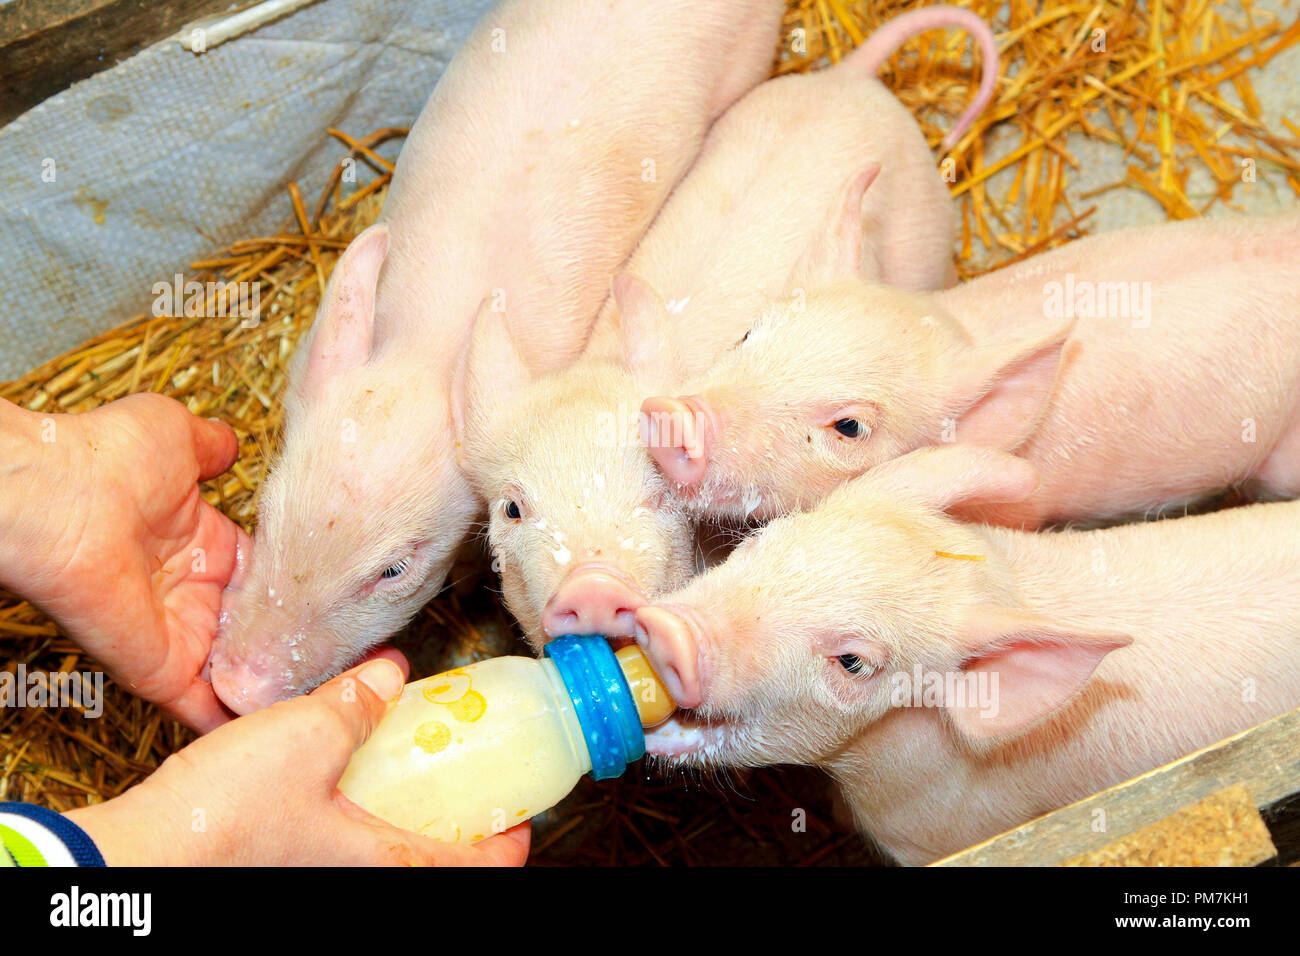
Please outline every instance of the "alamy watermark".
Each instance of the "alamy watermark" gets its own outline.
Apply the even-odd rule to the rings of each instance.
[[[1066,273],[1064,282],[1053,280],[1043,285],[1044,303],[1044,317],[1049,318],[1123,318],[1132,320],[1132,328],[1148,328],[1151,324],[1151,283],[1147,281],[1096,282],[1088,280],[1077,280],[1073,273]]]
[[[76,707],[82,709],[85,717],[96,718],[102,716],[104,703],[104,672],[61,672],[29,671],[25,664],[19,663],[14,672],[0,671],[0,707],[8,708],[63,707]]]
[[[640,444],[650,448],[683,448],[693,456],[699,454],[702,448],[694,411],[689,410],[644,412],[621,403],[618,408],[599,412],[596,417],[596,442],[600,447],[619,448]]]
[[[981,717],[990,719],[999,715],[998,697],[999,677],[997,671],[923,671],[919,662],[911,672],[899,671],[892,675],[890,701],[893,707],[920,707],[935,708],[946,707],[978,709]]]
[[[225,317],[229,315],[239,315],[242,328],[255,328],[260,320],[260,281],[227,282],[221,281],[209,281],[205,283],[193,280],[187,282],[182,274],[175,274],[172,282],[159,281],[153,284],[151,291],[155,298],[151,309],[153,316]]]

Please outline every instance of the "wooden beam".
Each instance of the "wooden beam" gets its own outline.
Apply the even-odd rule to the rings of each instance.
[[[249,5],[249,0],[58,0],[13,0],[0,6],[0,126],[65,88],[117,63],[149,45],[179,31],[186,23],[206,15]]]
[[[936,862],[934,866],[1052,866],[1099,849],[1233,785],[1243,784],[1257,808],[1268,806],[1300,791],[1300,708],[1085,799],[1035,819],[1019,827]]]
[[[1255,866],[1278,856],[1269,831],[1244,785],[1236,784],[1172,814],[1159,822],[1131,833],[1100,849],[1090,851],[1061,864],[1068,867],[1122,866],[1127,867],[1222,867]]]

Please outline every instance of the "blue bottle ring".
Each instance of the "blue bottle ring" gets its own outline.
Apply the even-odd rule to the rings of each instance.
[[[645,754],[645,737],[633,696],[612,648],[604,637],[599,635],[566,635],[547,643],[544,652],[554,663],[567,689],[585,738],[592,765],[591,775],[596,781],[621,776],[628,764],[640,759]]]

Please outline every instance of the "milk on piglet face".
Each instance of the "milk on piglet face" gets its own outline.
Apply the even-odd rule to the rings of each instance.
[[[458,365],[468,371],[457,394],[465,471],[489,505],[489,540],[501,570],[505,599],[534,643],[576,629],[630,638],[632,611],[646,599],[681,582],[692,563],[692,524],[681,506],[664,498],[665,485],[635,438],[611,440],[601,423],[634,411],[654,383],[697,372],[738,339],[749,319],[747,304],[766,291],[833,265],[886,273],[901,282],[926,286],[943,284],[951,274],[952,203],[914,120],[873,76],[885,58],[911,33],[940,26],[962,26],[976,33],[984,54],[985,75],[978,96],[957,127],[963,129],[991,95],[997,60],[988,26],[967,11],[938,8],[894,20],[843,65],[819,75],[770,81],[735,106],[712,128],[698,162],[668,202],[614,286],[582,361],[557,376],[536,378],[530,340],[512,302],[505,305],[506,323],[480,311],[470,354]],[[826,162],[811,170],[806,161],[807,144],[814,141]],[[527,390],[511,390],[511,381],[533,381]],[[883,173],[872,152],[891,159]],[[884,183],[868,193],[878,173]]]
[[[970,448],[944,462],[945,448],[930,474],[898,482],[888,476],[897,469],[885,465],[873,493],[852,484],[830,495],[815,512],[778,518],[737,547],[725,562],[637,613],[638,637],[675,700],[693,710],[647,735],[648,752],[704,765],[825,764],[864,736],[893,707],[891,675],[923,669],[957,670],[977,644],[955,640],[971,607],[982,599],[1012,601],[1011,583],[1001,568],[988,562],[940,559],[935,552],[940,546],[955,553],[980,554],[984,549],[978,533],[937,513],[931,502],[948,506],[970,501],[1015,499],[1032,489],[1036,476],[1025,463]],[[985,478],[981,470],[989,459],[1001,468],[997,477]]]
[[[918,446],[959,442],[1013,451],[1035,464],[1043,483],[1027,501],[969,511],[989,523],[1029,528],[1051,523],[1103,522],[1176,508],[1233,487],[1264,499],[1295,497],[1300,491],[1300,361],[1300,284],[1291,254],[1300,238],[1300,216],[1290,215],[1167,223],[1091,236],[943,292],[912,297],[847,277],[809,289],[806,301],[771,303],[744,343],[722,357],[714,368],[682,385],[681,394],[648,399],[647,410],[677,410],[692,421],[693,448],[673,443],[652,451],[674,488],[695,511],[717,515],[754,514],[765,517],[810,505],[836,483]]]
[[[609,275],[626,257],[692,160],[712,120],[768,73],[784,4],[777,0],[723,0],[703,6],[687,0],[506,0],[487,15],[451,62],[403,145],[379,225],[357,238],[339,259],[310,334],[290,372],[284,443],[259,494],[259,528],[223,605],[222,623],[211,657],[213,689],[241,714],[305,690],[332,676],[402,626],[440,588],[480,506],[459,465],[449,397],[454,370],[479,304],[486,295],[507,301],[534,370],[562,367],[582,350],[592,317],[607,294]],[[615,73],[636,82],[590,83]]]
[[[374,285],[386,250],[387,228],[377,225],[355,240],[336,268],[314,330],[298,355],[286,399],[286,430],[282,449],[259,493],[259,522],[252,549],[224,597],[221,622],[212,657],[213,686],[226,704],[242,714],[311,688],[323,678],[342,670],[397,629],[440,588],[452,563],[454,546],[466,532],[473,515],[472,495],[455,466],[447,400],[428,371],[406,355],[381,351],[373,341]],[[439,430],[420,427],[424,417],[440,410],[447,424]]]
[[[684,385],[681,399],[650,399],[643,406],[649,414],[675,411],[688,422],[693,448],[680,441],[657,443],[650,451],[676,492],[691,511],[721,517],[765,519],[812,507],[841,482],[917,448],[953,440],[949,432],[971,443],[1014,448],[1046,403],[1059,365],[1069,323],[1046,334],[1016,336],[988,347],[976,347],[959,323],[932,299],[864,282],[841,282],[810,292],[805,301],[775,303],[758,318],[742,340],[701,377]]]
[[[775,520],[723,564],[637,613],[638,637],[673,697],[691,709],[647,736],[649,753],[706,766],[808,763],[823,767],[838,781],[861,830],[904,864],[928,862],[1262,722],[1300,704],[1300,502],[1259,505],[1182,519],[1046,535],[959,523],[944,510],[1020,500],[1035,489],[1033,466],[1004,454],[960,445],[919,450],[845,484],[814,511]]]
[[[636,425],[636,384],[624,368],[612,362],[584,361],[567,370],[510,389],[501,382],[528,380],[503,318],[486,309],[480,313],[464,374],[454,391],[457,425],[463,459],[480,495],[488,502],[487,541],[501,575],[503,598],[533,646],[539,650],[548,639],[570,633],[596,633],[631,639],[633,611],[649,598],[684,582],[693,566],[693,526],[683,510],[671,503],[665,484],[641,446]]]

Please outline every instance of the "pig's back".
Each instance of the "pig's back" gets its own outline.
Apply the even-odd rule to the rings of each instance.
[[[839,68],[819,74],[784,77],[761,85],[720,118],[708,135],[699,161],[676,190],[629,261],[627,270],[649,281],[671,305],[675,330],[690,340],[683,376],[704,373],[721,351],[734,345],[769,301],[789,293],[791,275],[809,247],[824,232],[846,182],[870,162],[881,162],[881,172],[864,199],[865,274],[875,278],[878,262],[907,284],[917,270],[938,276],[951,264],[952,204],[914,119],[877,80],[858,78]]]
[[[1011,525],[1106,520],[1179,507],[1251,478],[1295,421],[1300,369],[1300,216],[1249,220],[1206,220],[1127,230],[1077,241],[1007,275],[1000,271],[942,295],[947,305],[978,337],[988,340],[1033,334],[1064,322],[1055,306],[1093,291],[1095,303],[1106,299],[1108,316],[1078,315],[1067,351],[1067,361],[1040,428],[1017,452],[1035,463],[1044,484],[1026,505],[983,511],[984,519]]]
[[[889,850],[910,863],[922,863],[955,851],[1181,757],[1300,706],[1300,502],[1249,506],[1220,513],[1096,531],[1032,534],[997,528],[984,529],[992,547],[1010,559],[1026,605],[1054,621],[1083,631],[1127,633],[1134,642],[1107,655],[1077,698],[1048,720],[1003,745],[974,752],[944,725],[936,729],[921,712],[903,708],[881,723],[885,735],[872,746],[917,755],[902,789],[885,768],[866,824]],[[916,743],[931,734],[928,748]]]
[[[504,289],[513,328],[542,368],[572,358],[580,347],[590,317],[606,297],[609,274],[624,260],[693,158],[712,118],[765,73],[771,52],[749,34],[775,32],[779,6],[768,0],[711,5],[704,13],[681,0],[653,0],[647,3],[567,0],[551,3],[510,2],[489,13],[453,59],[403,146],[382,217],[390,226],[390,250],[379,292],[379,319],[438,348],[451,328],[467,326],[484,294]],[[654,176],[644,176],[647,160],[655,162]]]
[[[1065,741],[1061,759],[1076,760],[1115,781],[1188,753],[1300,705],[1300,502],[1252,505],[1203,515],[1136,524],[1095,531],[1034,534],[989,529],[999,549],[1011,560],[1024,602],[1038,612],[1083,631],[1124,633],[1134,642],[1105,656],[1082,695],[1043,734]]]

